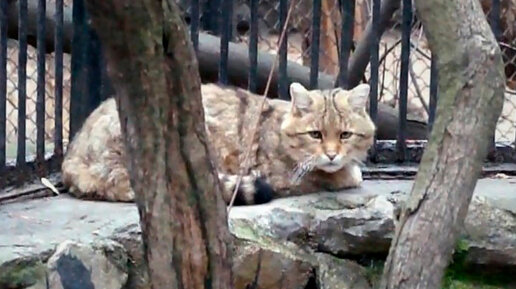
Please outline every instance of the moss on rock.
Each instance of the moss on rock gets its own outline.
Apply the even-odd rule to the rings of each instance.
[[[29,287],[35,284],[40,280],[44,280],[46,273],[46,266],[41,260],[37,259],[22,259],[24,258],[5,263],[0,265],[0,288],[24,288]]]

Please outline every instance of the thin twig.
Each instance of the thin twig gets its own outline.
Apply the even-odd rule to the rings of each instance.
[[[255,276],[252,283],[247,285],[246,288],[247,289],[257,289],[258,287],[259,280],[259,276],[261,272],[262,258],[262,254],[263,250],[261,248],[258,252],[258,259],[257,266],[255,274]]]
[[[228,213],[229,213],[234,203],[244,172],[248,171],[249,169],[248,161],[253,142],[258,128],[261,114],[263,110],[266,99],[266,96],[268,92],[272,78],[274,70],[279,58],[281,44],[283,41],[288,25],[291,13],[293,9],[295,1],[291,1],[291,3],[287,15],[285,23],[283,28],[278,42],[278,46],[276,56],[270,72],[268,78],[258,114],[250,139],[250,142],[246,150],[243,163],[244,169],[240,171],[238,176],[236,185],[230,202],[228,208]]]
[[[280,289],[287,289],[284,287],[285,283],[285,274],[286,276],[285,271],[286,271],[284,266],[282,266],[281,273],[280,285]]]
[[[414,49],[416,50],[415,51],[422,55],[424,57],[428,60],[431,60],[431,56],[426,53],[418,47]],[[412,47],[412,44],[411,45]]]
[[[427,114],[428,116],[429,114],[429,109],[427,104],[422,96],[420,88],[416,80],[416,76],[413,67],[413,62],[411,62],[409,57],[409,71],[411,78],[411,80],[414,85],[416,91],[416,95],[420,101]],[[422,26],[419,32],[419,34],[418,39],[416,43],[415,49],[418,49],[422,34]]]
[[[379,63],[381,63],[385,60],[389,53],[401,43],[401,38],[399,38],[394,44],[387,49],[385,51],[381,58],[380,57]],[[384,42],[385,46],[387,46],[386,42],[385,44]]]
[[[386,62],[385,60],[382,64],[383,68],[382,69],[382,78],[381,83],[382,83],[380,92],[378,101],[380,102],[383,98],[385,86],[386,67]],[[384,50],[386,50],[387,45],[386,43],[382,43],[384,44]]]
[[[395,82],[394,89],[393,98],[393,102],[392,102],[394,106],[398,103],[399,91],[399,85],[395,85],[398,84],[400,79],[396,76],[400,75],[399,72],[401,68],[401,62],[399,57],[395,63],[394,70],[394,76],[393,78]]]
[[[516,46],[503,42],[499,42],[499,45],[510,49],[512,50],[516,50]]]
[[[390,53],[401,43],[401,38],[398,38],[384,53],[380,58],[379,63],[382,63],[388,55]],[[428,60],[431,60],[431,56],[430,56],[423,51],[418,47],[414,47],[414,46],[411,42],[410,46],[415,49],[415,51],[422,55],[422,56]]]

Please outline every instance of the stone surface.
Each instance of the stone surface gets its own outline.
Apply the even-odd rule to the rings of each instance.
[[[499,202],[489,203],[486,197],[480,196],[475,196],[472,200],[465,223],[463,234],[468,249],[465,261],[472,265],[479,265],[489,267],[505,267],[510,266],[516,269],[516,211],[498,206]],[[516,195],[516,186],[515,186],[513,194]]]
[[[371,289],[366,276],[366,270],[359,265],[352,261],[344,260],[325,254],[307,252],[292,244],[271,242],[271,240],[261,239],[261,243],[250,242],[241,240],[237,241],[237,248],[234,261],[235,288],[260,288],[264,289],[287,288],[298,288],[345,289],[349,288],[360,289]],[[258,287],[252,287],[254,283]]]
[[[318,265],[316,266],[317,288],[324,289],[370,289],[371,285],[367,279],[367,272],[363,267],[352,261],[341,259],[325,254],[318,253],[316,256]]]
[[[237,236],[244,239],[258,241],[265,236],[277,242],[291,242],[305,249],[342,257],[358,256],[365,254],[387,254],[394,229],[394,222],[393,218],[395,209],[406,196],[411,187],[411,181],[369,181],[363,188],[350,190],[345,193],[322,193],[297,197],[280,199],[264,205],[245,208],[239,207],[232,209],[229,216],[230,230]],[[511,182],[515,179],[496,180],[484,179],[479,181],[465,223],[463,238],[467,247],[467,263],[490,266],[504,266],[516,269],[516,186]],[[493,188],[501,190],[493,192]]]
[[[283,240],[292,242],[300,246],[335,255],[359,255],[365,253],[380,253],[388,250],[394,227],[392,218],[394,206],[385,195],[364,195],[359,192],[350,192],[346,194],[323,193],[292,198],[279,199],[267,205],[248,209],[236,208],[230,212],[230,228],[238,237],[247,238],[250,231],[254,232],[251,236],[267,236],[275,240]]]
[[[313,264],[308,260],[302,257],[291,250],[286,248],[279,248],[282,246],[260,246],[255,243],[245,242],[238,242],[233,267],[235,282],[235,288],[267,288],[271,289],[276,288],[284,288],[301,289],[306,287],[312,275]],[[251,285],[256,283],[257,287]]]
[[[346,258],[371,254],[387,254],[394,227],[393,215],[397,204],[404,198],[411,187],[412,181],[366,181],[362,188],[339,193],[323,193],[291,198],[279,199],[265,205],[233,208],[229,218],[230,229],[238,238],[235,255],[235,283],[242,289],[254,281],[258,264],[261,264],[257,282],[259,288],[281,288],[281,284],[288,288],[370,288],[364,269]],[[57,260],[66,260],[67,256],[76,256],[92,275],[100,276],[90,279],[96,288],[149,289],[147,276],[143,260],[143,251],[136,207],[132,204],[83,201],[63,195],[57,197],[10,204],[0,207],[0,231],[10,234],[0,234],[0,288],[27,288],[40,289],[47,277],[62,285],[62,280],[55,275]],[[465,251],[465,259],[467,263],[489,267],[516,268],[516,192],[515,179],[485,179],[478,182],[463,232],[462,247]],[[93,269],[102,266],[110,269],[101,274]],[[100,286],[92,280],[103,280]],[[71,252],[65,255],[57,252]],[[78,288],[91,288],[86,285]]]
[[[112,242],[104,243],[99,247],[97,243],[91,246],[70,241],[65,241],[58,246],[55,253],[51,256],[47,263],[48,271],[47,283],[50,289],[85,288],[84,289],[102,288],[105,289],[121,289],[127,281],[127,256],[123,247],[119,244]]]
[[[134,204],[85,201],[77,200],[63,194],[57,197],[34,200],[0,206],[0,232],[9,232],[9,234],[0,234],[0,264],[8,260],[24,257],[31,257],[39,255],[45,252],[54,251],[57,245],[69,239],[83,243],[89,243],[100,238],[108,238],[116,231],[132,225],[138,224],[139,220],[138,212]]]
[[[36,256],[32,258],[25,257],[2,264],[0,274],[0,288],[58,289],[67,289],[71,288],[82,289],[93,289],[97,288],[110,289],[122,289],[126,283],[128,275],[128,259],[124,247],[115,242],[107,240],[99,241],[88,244],[83,244],[72,241],[66,241],[58,245],[55,251],[49,258],[43,258]]]
[[[151,289],[151,288],[148,282],[148,275],[147,268],[144,261],[144,251],[140,228],[138,223],[117,229],[110,237],[113,240],[121,244],[125,249],[130,260],[127,265],[129,274],[126,289]]]

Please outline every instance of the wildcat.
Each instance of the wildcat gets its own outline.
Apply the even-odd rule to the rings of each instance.
[[[249,157],[250,169],[243,177],[235,201],[235,205],[263,204],[274,198],[311,193],[323,190],[332,191],[359,186],[362,181],[362,174],[358,165],[367,155],[367,151],[373,143],[375,127],[366,111],[370,85],[362,84],[350,90],[338,88],[325,90],[308,90],[299,83],[292,83],[289,88],[292,101],[266,99]],[[113,201],[134,201],[134,193],[130,186],[129,176],[124,164],[125,153],[115,99],[106,100],[90,114],[69,146],[62,164],[62,181],[72,195],[80,198]],[[214,153],[216,168],[223,187],[223,199],[229,204],[261,104],[262,98],[243,89],[203,83],[201,90],[207,136]]]

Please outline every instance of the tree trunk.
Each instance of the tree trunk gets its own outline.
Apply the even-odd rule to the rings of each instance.
[[[153,288],[232,288],[230,237],[227,225],[226,209],[220,193],[220,185],[216,176],[206,141],[203,110],[201,105],[200,80],[197,64],[185,25],[174,2],[169,0],[158,1],[144,0],[86,0],[94,27],[97,31],[106,53],[109,74],[113,83],[127,152],[130,157],[127,162],[140,216],[146,259]]]
[[[502,109],[505,82],[501,52],[487,23],[478,0],[416,0],[416,9],[426,31],[430,48],[437,57],[440,96],[437,111],[437,117],[410,196],[405,206],[402,210],[388,258],[385,265],[381,288],[440,288],[444,270],[448,264],[459,232],[462,228],[474,188],[495,131],[495,126]]]

